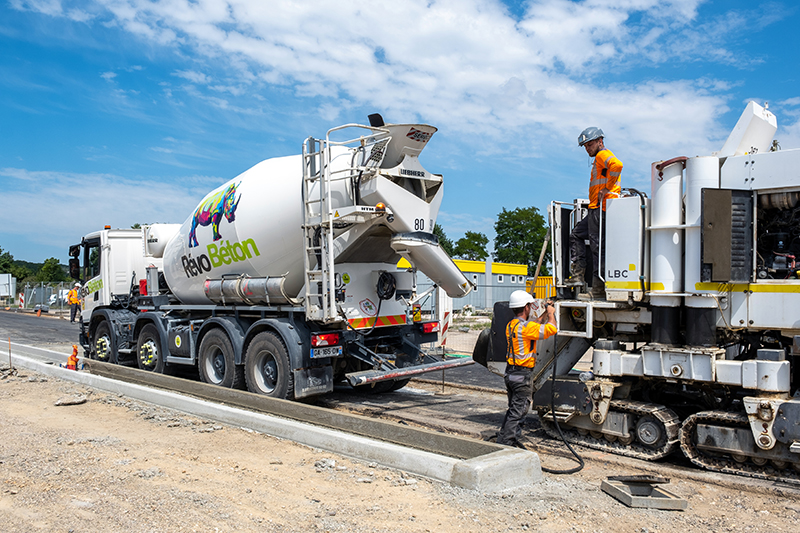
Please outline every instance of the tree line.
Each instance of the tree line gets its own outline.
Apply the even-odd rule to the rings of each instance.
[[[4,251],[0,246],[0,273],[9,273],[21,283],[56,282],[70,281],[67,275],[67,266],[61,265],[58,259],[54,257],[47,259],[42,263],[33,263],[14,259],[13,255],[9,251]]]
[[[535,206],[510,210],[503,208],[494,225],[495,232],[493,260],[504,263],[523,264],[528,266],[528,275],[533,277],[546,235],[549,229],[543,216]],[[489,252],[485,249],[490,239],[482,232],[466,231],[463,237],[454,242],[446,236],[445,230],[437,223],[434,230],[442,247],[452,258],[483,261],[489,257]],[[551,253],[547,249],[540,274],[549,275],[548,265]]]

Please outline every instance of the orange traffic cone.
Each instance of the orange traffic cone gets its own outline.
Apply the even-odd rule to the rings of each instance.
[[[78,356],[78,349],[76,345],[73,345],[73,352],[68,359],[66,368],[68,369],[77,370]]]

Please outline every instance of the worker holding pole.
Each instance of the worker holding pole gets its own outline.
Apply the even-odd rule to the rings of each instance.
[[[533,394],[532,372],[536,362],[536,340],[545,339],[557,333],[554,307],[546,303],[540,317],[536,311],[543,309],[527,291],[517,290],[510,295],[509,306],[515,316],[506,327],[507,353],[507,365],[504,377],[508,396],[508,408],[496,443],[524,448],[520,441],[522,421],[529,411]]]

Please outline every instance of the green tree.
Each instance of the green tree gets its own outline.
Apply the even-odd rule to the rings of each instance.
[[[3,252],[2,248],[0,248],[0,273],[6,273],[10,274],[20,282],[32,276],[31,270],[17,264],[9,251]]]
[[[448,255],[452,257],[454,254],[454,245],[452,241],[448,239],[442,227],[436,222],[433,233],[438,237],[439,243]]]
[[[45,282],[60,282],[68,280],[63,268],[60,264],[58,258],[50,257],[52,258],[46,259],[40,270],[36,273],[36,281]]]
[[[520,264],[526,264],[528,268],[528,275],[533,277],[548,228],[545,220],[536,207],[520,208],[509,211],[504,208],[498,216],[495,226],[496,235],[495,242],[495,259],[501,262]],[[540,275],[549,275],[547,264],[550,259],[550,250],[545,253]]]
[[[486,249],[489,239],[483,233],[477,232],[467,231],[464,236],[455,243],[454,254],[457,258],[480,261],[485,260],[488,256]]]

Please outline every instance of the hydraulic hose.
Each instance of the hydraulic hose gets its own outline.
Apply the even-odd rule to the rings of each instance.
[[[381,304],[383,300],[387,300],[394,296],[396,288],[396,279],[390,272],[382,272],[379,277],[376,288],[376,292],[378,297],[378,304],[374,322],[371,328],[366,332],[361,334],[364,336],[370,335],[374,330],[377,324],[380,314]]]
[[[555,386],[556,366],[558,354],[557,349],[557,336],[554,336],[555,351],[552,368],[551,381],[551,397],[550,401],[551,413],[555,426],[560,437],[579,464],[575,467],[563,470],[549,468],[541,466],[542,471],[553,474],[571,474],[576,473],[583,469],[585,465],[584,461],[566,439],[561,429],[557,419],[554,407]]]

